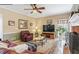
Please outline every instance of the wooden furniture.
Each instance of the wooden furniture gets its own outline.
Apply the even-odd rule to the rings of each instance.
[[[79,26],[72,26],[72,32],[76,32],[79,33]]]
[[[64,46],[64,54],[70,54],[70,50],[68,46]]]
[[[53,39],[55,38],[55,33],[53,32],[44,32],[41,34],[48,38]]]
[[[37,45],[38,46],[43,46],[47,41],[48,40],[44,38],[46,37],[40,36],[35,38],[33,38],[35,39],[31,42]]]

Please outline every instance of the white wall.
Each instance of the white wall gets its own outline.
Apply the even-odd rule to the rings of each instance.
[[[1,14],[0,16],[0,39],[4,40],[3,39],[3,20]]]
[[[74,26],[79,26],[79,13],[76,13],[78,14],[74,14],[70,19],[69,21],[70,29],[70,33],[71,31],[71,27]]]
[[[20,33],[18,32],[27,30],[32,31],[31,27],[33,27],[29,25],[31,24],[29,23],[33,23],[33,26],[35,25],[35,18],[30,17],[23,15],[17,13],[6,9],[0,8],[0,13],[3,17],[3,32],[4,34],[13,33]],[[18,25],[18,19],[28,20],[28,24],[27,22],[28,26],[27,24],[28,28],[29,29],[19,29],[18,27],[19,23]],[[15,25],[14,26],[10,26],[8,25],[8,21],[14,21],[15,23]]]

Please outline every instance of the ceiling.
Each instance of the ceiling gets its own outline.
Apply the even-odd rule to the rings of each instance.
[[[23,9],[27,8],[25,9],[32,8],[29,4],[13,4],[9,5],[0,5],[0,7],[13,11],[24,15],[29,16],[36,18],[49,16],[54,15],[65,13],[67,13],[71,11],[73,4],[37,4],[37,7],[45,7],[45,10],[40,10],[43,12],[41,13],[36,13],[36,12],[31,14],[31,12],[30,14],[31,10],[25,10]]]

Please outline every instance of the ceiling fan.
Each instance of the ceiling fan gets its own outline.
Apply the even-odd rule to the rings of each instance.
[[[37,7],[37,5],[35,4],[31,4],[29,5],[33,8],[31,9],[23,9],[26,10],[32,10],[31,13],[31,14],[35,11],[39,13],[41,13],[43,12],[39,10],[44,10],[46,8],[44,7]]]

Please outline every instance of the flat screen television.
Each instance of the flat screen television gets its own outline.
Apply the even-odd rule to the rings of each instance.
[[[55,26],[53,25],[43,25],[43,32],[54,32],[55,30]]]

